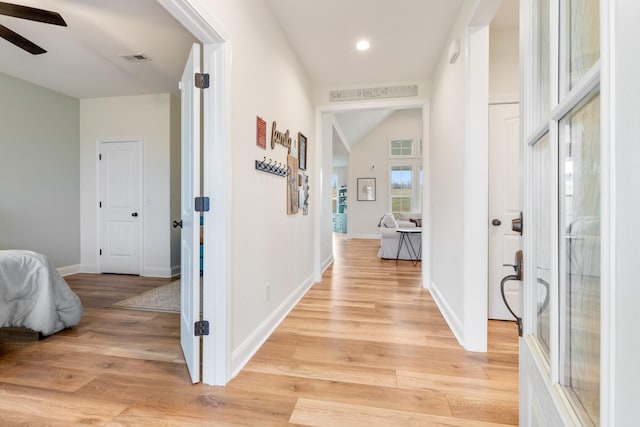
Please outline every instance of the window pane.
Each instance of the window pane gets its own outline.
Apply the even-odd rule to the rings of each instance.
[[[536,288],[535,295],[537,313],[534,336],[537,340],[549,364],[550,358],[550,298],[553,284],[552,257],[552,221],[551,210],[554,194],[552,177],[554,173],[551,160],[551,149],[549,135],[547,134],[533,146],[533,208],[532,217],[534,233],[534,260],[536,280],[535,284]]]
[[[411,211],[412,187],[412,177],[413,173],[412,166],[408,165],[404,165],[400,166],[391,166],[391,209],[393,213],[400,212],[406,212]]]
[[[599,14],[600,4],[599,0],[571,0],[567,2],[567,9],[565,13],[565,27],[568,31],[566,38],[568,46],[566,46],[564,55],[567,62],[568,84],[564,83],[565,93],[576,85],[576,84],[598,60],[600,56],[599,27],[600,16]]]
[[[393,156],[400,156],[409,157],[413,155],[413,139],[409,138],[410,139],[394,139],[390,141],[390,154],[393,158]]]
[[[600,334],[600,132],[600,97],[596,96],[573,111],[560,124],[561,160],[562,174],[560,178],[561,197],[560,224],[561,265],[560,276],[561,319],[561,384],[566,390],[570,400],[586,424],[599,424]]]
[[[535,61],[537,79],[534,79],[534,89],[533,94],[534,98],[535,111],[533,127],[535,129],[548,120],[550,109],[550,28],[549,20],[550,18],[550,11],[549,0],[538,0],[537,5],[537,12],[535,24],[536,28],[535,34],[537,38],[536,53],[537,61]]]

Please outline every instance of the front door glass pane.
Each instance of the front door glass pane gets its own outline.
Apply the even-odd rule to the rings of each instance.
[[[550,89],[550,28],[550,11],[549,0],[538,0],[535,25],[537,30],[534,32],[536,39],[536,46],[535,50],[537,59],[534,63],[536,67],[534,83],[535,87],[533,92],[534,100],[536,106],[533,127],[534,129],[548,121],[551,106],[550,99],[551,92]]]
[[[567,72],[564,85],[566,92],[574,87],[587,72],[598,60],[600,56],[599,26],[600,16],[599,12],[600,6],[600,0],[571,0],[566,3],[565,22],[569,31],[566,36],[565,57]]]
[[[552,258],[552,211],[554,192],[554,183],[552,179],[554,172],[552,165],[550,138],[547,134],[533,146],[533,195],[534,199],[532,215],[532,219],[534,230],[534,242],[535,288],[534,297],[536,312],[535,328],[533,333],[548,364],[550,359],[550,303],[553,283]]]
[[[600,168],[600,96],[596,95],[572,111],[560,122],[561,170],[559,181],[561,192],[559,220],[560,251],[561,361],[560,381],[576,411],[586,425],[599,425],[600,377],[600,222],[601,215]]]

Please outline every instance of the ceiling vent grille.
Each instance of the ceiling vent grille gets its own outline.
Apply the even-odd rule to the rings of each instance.
[[[418,85],[407,85],[405,86],[383,87],[372,88],[354,89],[330,91],[330,102],[350,101],[389,98],[418,96]]]
[[[130,62],[142,62],[151,61],[151,58],[147,56],[148,55],[141,53],[137,53],[139,54],[128,54],[118,55],[121,57],[126,60]]]

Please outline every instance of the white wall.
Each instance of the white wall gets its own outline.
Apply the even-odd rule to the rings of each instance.
[[[517,29],[490,29],[490,71],[489,86],[490,102],[513,102],[519,100],[519,34]]]
[[[0,73],[0,115],[2,121],[0,135],[0,249],[19,249],[32,250],[45,254],[56,267],[70,267],[74,270],[80,262],[80,232],[77,225],[80,219],[79,194],[79,145],[78,100]]]
[[[141,274],[145,276],[170,277],[172,272],[171,257],[171,188],[170,184],[171,172],[170,164],[171,144],[171,103],[169,94],[88,99],[80,100],[80,164],[81,186],[80,194],[81,204],[81,258],[84,272],[98,272],[97,237],[97,154],[98,140],[141,139],[143,143],[143,207],[141,215],[143,219],[143,262]]]
[[[430,132],[431,228],[431,292],[450,326],[458,338],[462,338],[464,326],[464,229],[465,189],[464,185],[465,165],[465,128],[467,124],[466,85],[467,49],[466,28],[471,15],[473,2],[466,2],[458,17],[448,40],[460,39],[460,54],[455,64],[449,64],[447,57],[447,49],[444,50],[433,78],[433,96],[431,101]]]
[[[417,158],[407,159],[389,159],[389,139],[396,137],[415,137],[415,149],[418,153],[418,145],[423,133],[422,110],[418,109],[395,110],[389,117],[371,131],[356,144],[352,145],[350,159],[348,191],[348,232],[349,236],[368,237],[379,237],[380,230],[377,226],[381,217],[390,210],[389,201],[389,164],[413,164],[416,171],[422,160]],[[358,201],[356,192],[357,178],[376,178],[376,201]],[[411,211],[422,211],[416,205]]]
[[[197,5],[208,13],[220,25],[231,42],[231,112],[230,116],[231,174],[227,178],[231,187],[231,294],[230,316],[232,324],[230,343],[232,351],[232,372],[236,372],[268,336],[279,320],[313,282],[313,203],[320,203],[319,195],[311,193],[309,215],[286,215],[286,178],[280,177],[255,170],[255,160],[265,156],[286,164],[286,149],[281,146],[264,150],[256,146],[256,115],[267,121],[267,132],[269,136],[275,120],[282,131],[289,129],[294,139],[300,131],[308,138],[308,171],[311,188],[322,175],[315,168],[317,152],[320,148],[315,140],[314,113],[311,101],[311,88],[307,78],[265,2],[252,0],[224,0],[215,2],[196,0]],[[270,298],[266,294],[266,284],[270,284]]]

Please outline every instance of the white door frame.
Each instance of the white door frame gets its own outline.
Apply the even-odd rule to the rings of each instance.
[[[464,238],[463,297],[464,307],[462,344],[467,351],[487,352],[488,318],[488,305],[480,302],[488,301],[488,245],[489,241],[488,224],[488,189],[489,185],[488,172],[488,155],[489,53],[489,22],[475,22],[473,18],[467,29],[467,61],[466,79],[467,83],[466,98],[466,126],[464,150],[464,211],[463,222]],[[478,6],[475,17],[479,15],[490,21],[494,15],[486,16],[479,12],[482,6]]]
[[[203,337],[202,381],[206,384],[215,385],[224,385],[230,380],[230,335],[231,325],[229,296],[231,266],[229,257],[231,244],[230,234],[231,224],[231,161],[229,113],[230,100],[231,50],[229,44],[229,38],[211,16],[190,0],[156,0],[203,44],[203,72],[212,74],[211,87],[203,91],[203,135],[204,143],[203,158],[205,167],[203,195],[210,197],[211,210],[204,213],[203,300],[203,319],[210,321],[210,335]]]
[[[429,263],[430,255],[431,215],[430,204],[426,201],[430,200],[430,173],[424,173],[429,171],[430,158],[429,129],[429,101],[424,99],[408,99],[410,100],[367,101],[355,102],[346,104],[324,105],[316,107],[315,132],[315,168],[319,172],[313,183],[313,192],[324,197],[322,179],[326,159],[323,159],[322,152],[320,145],[323,140],[322,113],[333,113],[349,111],[387,108],[396,109],[422,109],[422,122],[423,154],[422,161],[423,171],[422,216],[423,220],[422,247],[422,259],[427,261],[421,264],[422,271],[423,287],[429,289],[431,284]],[[314,203],[314,234],[313,255],[314,281],[319,282],[322,278],[322,245],[324,233],[332,233],[332,230],[322,230],[323,216],[331,214],[323,211],[323,202]]]
[[[139,259],[138,264],[138,274],[141,275],[143,271],[144,249],[144,202],[143,204],[144,196],[144,148],[143,139],[138,137],[131,138],[101,138],[96,141],[96,153],[101,154],[101,148],[102,144],[115,143],[125,143],[129,142],[137,144],[139,149],[138,169],[139,197],[138,203],[139,209],[139,224],[137,236],[138,242]],[[102,246],[102,234],[101,230],[102,212],[100,208],[97,209],[96,238],[96,254],[99,254]],[[96,156],[96,193],[98,196],[98,200],[102,200],[102,187],[100,158]],[[97,255],[97,272],[102,274],[101,256]]]

